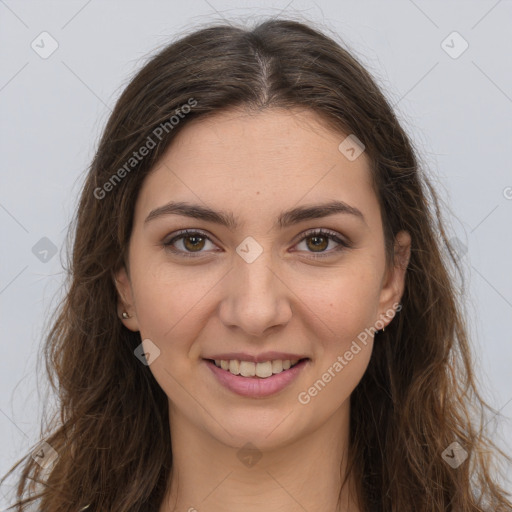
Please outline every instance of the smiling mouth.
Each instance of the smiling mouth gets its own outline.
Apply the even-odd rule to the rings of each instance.
[[[230,373],[237,376],[252,378],[256,377],[258,378],[265,379],[284,372],[304,361],[310,360],[307,358],[301,358],[303,359],[285,360],[274,360],[256,363],[250,361],[232,360],[221,360],[205,359],[209,362],[212,363],[217,367]]]

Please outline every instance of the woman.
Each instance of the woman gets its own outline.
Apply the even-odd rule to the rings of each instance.
[[[297,511],[512,511],[512,503],[495,480],[486,454],[491,448],[507,459],[469,416],[474,407],[488,408],[476,389],[467,334],[455,285],[456,256],[446,237],[435,190],[420,169],[412,144],[368,72],[336,42],[310,27],[293,21],[269,20],[250,30],[223,25],[201,29],[166,47],[143,67],[120,97],[106,127],[84,187],[77,212],[68,292],[47,340],[48,365],[61,398],[61,423],[51,425],[43,443],[27,458],[19,484],[17,510],[22,510],[29,490],[42,511]]]

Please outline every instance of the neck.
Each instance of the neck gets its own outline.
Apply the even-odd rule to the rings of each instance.
[[[341,512],[359,512],[355,499],[355,486],[352,478],[341,488],[345,476],[347,460],[349,405],[348,400],[328,421],[315,430],[290,442],[285,446],[258,448],[241,448],[245,443],[233,443],[237,446],[230,446],[215,439],[182,417],[171,414],[171,439],[173,455],[173,468],[168,490],[159,512],[189,511],[214,512],[239,509],[245,512],[286,512],[322,510]]]

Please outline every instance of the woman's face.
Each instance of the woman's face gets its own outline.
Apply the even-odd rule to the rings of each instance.
[[[261,113],[225,112],[206,120],[199,119],[184,127],[141,188],[136,205],[129,249],[129,276],[123,269],[117,276],[121,308],[132,316],[122,322],[141,335],[154,377],[169,398],[171,430],[174,422],[182,421],[228,445],[239,447],[250,441],[259,448],[273,447],[297,440],[331,421],[348,417],[349,397],[365,372],[373,346],[373,332],[388,324],[402,293],[410,239],[404,231],[399,236],[402,265],[386,271],[382,222],[376,195],[372,189],[367,157],[347,141],[338,149],[345,137],[322,126],[312,112],[270,109]],[[347,208],[327,211],[322,208],[335,201]],[[278,371],[297,360],[305,360],[288,370]],[[172,208],[169,203],[180,203],[182,212]],[[178,231],[190,231],[180,239]]]

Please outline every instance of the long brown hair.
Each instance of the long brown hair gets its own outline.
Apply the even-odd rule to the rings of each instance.
[[[495,411],[481,398],[473,370],[464,311],[456,280],[462,273],[456,249],[447,236],[439,200],[412,144],[373,78],[344,47],[309,24],[290,20],[269,19],[251,29],[215,24],[186,34],[151,57],[125,88],[110,116],[87,175],[70,235],[74,235],[65,294],[46,338],[44,353],[49,380],[60,401],[60,417],[46,427],[44,439],[59,455],[50,467],[44,470],[29,454],[15,464],[6,477],[25,461],[17,488],[16,511],[26,510],[26,503],[38,499],[41,512],[76,512],[89,504],[88,511],[138,512],[159,510],[172,466],[167,397],[148,369],[133,354],[142,339],[119,321],[114,274],[125,262],[137,196],[143,181],[179,131],[190,121],[233,108],[260,110],[274,107],[311,109],[339,134],[354,134],[365,145],[383,221],[388,266],[392,264],[394,234],[404,229],[412,235],[412,248],[400,313],[379,336],[366,372],[351,397],[350,440],[350,469],[356,477],[358,497],[362,510],[370,512],[512,511],[512,504],[494,477],[493,451],[510,460],[483,432],[484,410]],[[443,454],[456,441],[469,458],[456,468],[448,464]],[[132,155],[146,145],[150,153],[134,162]]]

